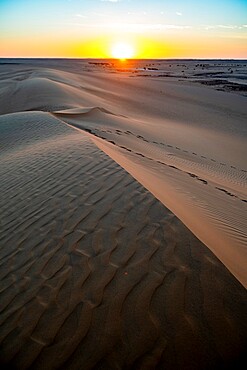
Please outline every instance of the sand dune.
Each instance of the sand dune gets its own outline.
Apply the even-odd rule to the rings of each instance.
[[[111,144],[110,147],[101,144],[100,148],[114,159],[170,209],[192,230],[199,239],[203,241],[243,284],[247,286],[246,262],[247,258],[247,201],[246,138],[239,137],[239,134],[229,133],[230,129],[224,131],[220,133],[219,129],[185,127],[180,123],[166,124],[166,134],[162,135],[159,131],[152,132],[147,122],[129,118],[118,115],[99,107],[91,107],[82,109],[64,110],[53,113],[56,117],[78,128],[85,130]],[[185,143],[181,142],[182,136],[187,137]],[[177,129],[180,132],[176,138]],[[216,144],[223,142],[221,146]],[[202,147],[198,147],[200,142]]]
[[[244,97],[175,81],[163,82],[147,78],[137,79],[122,74],[96,71],[80,73],[80,62],[63,62],[55,68],[51,60],[46,66],[30,65],[0,66],[1,199],[0,272],[1,279],[0,300],[0,362],[8,368],[63,369],[192,369],[237,368],[245,354],[247,341],[246,266],[246,129],[243,123],[247,115],[241,101]],[[165,92],[161,96],[160,85]]]

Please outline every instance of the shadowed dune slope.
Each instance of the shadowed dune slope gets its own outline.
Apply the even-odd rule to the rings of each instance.
[[[118,115],[99,107],[90,108],[72,109],[54,112],[54,116],[67,123],[88,132],[98,139],[94,142],[122,166],[180,218],[195,234],[198,238],[204,242],[241,282],[247,287],[247,172],[244,161],[247,154],[245,140],[232,135],[232,137],[203,129],[191,130],[191,141],[201,140],[203,142],[205,136],[208,147],[207,151],[200,148],[196,151],[185,149],[187,145],[175,146],[173,142],[174,137],[169,137],[169,133],[163,138],[156,133],[156,137],[142,122]],[[218,141],[223,140],[224,146],[220,148],[216,147],[217,153],[211,153],[211,147],[216,148],[210,141],[213,135],[215,141],[218,134]],[[189,134],[190,130],[180,126],[180,131],[185,137]]]
[[[228,272],[222,264],[177,218],[119,166],[95,146],[87,136],[61,123],[47,113],[32,112],[8,115],[0,117],[0,129],[4,134],[4,142],[9,144],[3,154],[1,165],[1,257],[0,274],[1,278],[0,355],[1,363],[20,369],[43,369],[44,363],[46,368],[87,369],[135,368],[204,369],[225,365],[240,358],[246,347],[246,291]],[[12,145],[18,137],[18,145]]]
[[[88,64],[82,61],[31,61],[26,64],[22,61],[16,65],[0,65],[0,210],[0,363],[8,369],[136,369],[199,370],[238,368],[247,348],[247,323],[246,260],[246,108],[242,103],[245,98],[177,81],[148,78],[136,79],[120,73],[100,72],[97,66],[93,72],[87,72]]]
[[[143,79],[132,79],[127,75],[97,72],[79,74],[76,61],[74,66],[77,73],[72,73],[72,66],[61,64],[66,70],[25,66],[8,69],[2,65],[0,92],[0,105],[2,113],[35,110],[48,111],[62,122],[84,130],[112,144],[117,151],[121,150],[122,159],[119,163],[166,205],[187,225],[200,240],[204,242],[241,282],[247,287],[247,219],[247,215],[246,121],[247,115],[245,97],[216,91],[175,80],[163,81],[151,78]],[[130,163],[130,168],[126,164],[125,157]],[[149,182],[152,175],[154,180]]]

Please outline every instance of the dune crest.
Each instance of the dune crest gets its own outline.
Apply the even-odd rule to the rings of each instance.
[[[247,202],[246,133],[245,126],[242,122],[246,115],[240,104],[243,97],[234,97],[235,101],[231,101],[225,92],[224,99],[229,102],[227,108],[220,92],[209,95],[207,89],[183,85],[183,87],[168,82],[166,87],[171,89],[163,94],[170,103],[163,115],[160,97],[160,82],[151,80],[149,87],[143,82],[131,80],[123,76],[119,92],[115,89],[119,84],[114,76],[104,73],[97,75],[97,81],[94,75],[89,73],[82,77],[67,71],[37,68],[17,72],[2,101],[5,111],[22,110],[37,110],[48,111],[55,117],[63,122],[85,131],[113,145],[112,158],[121,151],[121,165],[129,171],[128,162],[131,169],[130,173],[145,186],[167,206],[220,258],[243,285],[247,286],[247,274],[246,270],[247,252]],[[138,106],[136,99],[142,85],[146,87],[146,96],[143,89],[145,105]],[[204,111],[203,121],[196,123],[190,108],[197,112]],[[130,94],[123,98],[123,94],[133,90],[132,97],[136,104],[135,109],[129,103]],[[174,114],[168,119],[170,112],[177,109],[177,119]],[[11,105],[7,103],[7,96],[11,101]],[[155,107],[156,111],[151,118],[151,114]],[[191,124],[187,124],[189,119],[193,120]],[[202,216],[204,221],[197,222]],[[150,176],[154,178],[150,185]],[[124,104],[127,108],[123,114]],[[123,161],[126,154],[127,162]],[[216,124],[212,125],[212,118]],[[163,186],[167,191],[162,191]],[[222,146],[217,145],[222,142]]]
[[[0,142],[1,146],[0,173],[1,178],[0,291],[0,362],[4,368],[63,369],[163,369],[167,370],[237,368],[245,356],[247,344],[247,315],[246,266],[246,125],[246,108],[242,104],[244,96],[229,94],[175,79],[165,81],[163,77],[137,77],[129,72],[106,70],[82,60],[26,60],[0,65]]]
[[[89,109],[83,110],[67,110],[63,112],[56,112],[55,116],[75,127],[80,128],[112,145],[108,147],[101,143],[99,147],[120,164],[148,189],[186,224],[202,242],[206,244],[240,281],[246,288],[247,284],[247,272],[246,268],[247,252],[247,173],[244,160],[247,154],[245,140],[237,135],[226,133],[220,133],[219,129],[215,130],[202,128],[185,128],[175,122],[168,122],[164,139],[155,135],[150,129],[147,122],[116,115],[108,116],[109,111],[97,108]],[[203,148],[188,148],[188,141],[177,147],[174,142],[175,137],[171,129],[172,123],[175,129],[177,125],[185,136],[187,131],[191,133],[189,140],[193,146],[202,136],[202,142],[205,141]],[[221,140],[224,140],[224,147],[219,149],[215,144]],[[96,140],[96,144],[101,142]]]

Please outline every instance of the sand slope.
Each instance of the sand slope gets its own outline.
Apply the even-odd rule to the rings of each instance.
[[[0,292],[0,362],[10,368],[63,369],[187,369],[236,368],[244,355],[247,344],[247,294],[245,289],[216,257],[174,214],[178,214],[185,223],[193,220],[189,228],[219,238],[214,251],[227,265],[226,256],[230,256],[229,267],[243,283],[246,275],[244,270],[246,241],[244,212],[245,178],[241,158],[244,148],[237,134],[228,143],[233,147],[239,143],[239,155],[235,150],[232,154],[235,168],[231,168],[229,153],[224,167],[215,156],[200,157],[205,152],[190,153],[186,145],[197,145],[190,136],[184,147],[175,148],[176,135],[171,131],[164,141],[162,135],[170,130],[167,124],[163,132],[148,128],[149,120],[140,120],[135,112],[117,110],[117,103],[110,108],[108,99],[99,96],[105,76],[98,76],[99,83],[94,85],[95,75],[78,76],[71,73],[33,67],[27,79],[32,79],[24,86],[19,84],[18,101],[7,99],[6,86],[14,86],[13,79],[26,73],[27,67],[16,67],[10,72],[2,70],[2,87],[5,91],[0,97],[2,113],[0,120],[1,159],[0,164],[1,179]],[[37,110],[37,86],[42,78],[49,80],[43,91],[46,95],[41,99],[44,112]],[[76,95],[68,93],[60,84],[68,84],[69,78]],[[233,193],[236,197],[219,190],[216,186]],[[175,212],[169,211],[157,198]],[[89,92],[90,80],[93,92]],[[158,120],[152,119],[158,127]]]
[[[184,122],[170,121],[155,117],[151,119],[144,116],[133,118],[129,116],[129,111],[125,111],[125,116],[113,109],[109,110],[99,106],[62,110],[54,112],[55,116],[65,122],[89,132],[93,135],[111,143],[110,147],[100,145],[102,149],[128,171],[181,219],[222,261],[243,284],[247,286],[247,204],[246,130],[243,119],[247,114],[244,115],[243,106],[238,112],[234,102],[230,103],[227,109],[219,104],[218,113],[213,103],[214,96],[210,97],[206,91],[204,106],[202,100],[203,92],[196,88],[200,93],[198,102],[195,97],[193,103],[185,94]],[[203,109],[204,113],[202,123],[189,125],[186,121],[189,117],[192,107],[201,116]],[[177,88],[177,95],[174,95],[172,106],[175,110],[175,98],[182,94]],[[178,111],[184,105],[179,102]],[[229,120],[228,110],[232,112]],[[203,123],[207,119],[210,124]],[[212,118],[216,124],[212,126]],[[229,94],[224,94],[228,100]]]

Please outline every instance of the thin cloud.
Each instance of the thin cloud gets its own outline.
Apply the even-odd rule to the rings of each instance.
[[[181,16],[182,16],[182,12],[176,12],[176,15]]]
[[[88,18],[84,15],[80,14],[75,14],[76,17],[83,18]]]
[[[110,23],[108,24],[102,24],[101,26],[105,28],[121,29],[122,30],[126,32],[143,32],[147,30],[159,31],[162,30],[179,30],[192,29],[192,26],[187,25],[183,25],[163,24],[156,24],[136,23]],[[97,28],[101,25],[97,24],[93,24],[95,25],[90,25],[90,27],[97,27]]]
[[[234,25],[217,25],[218,28],[233,29],[239,28],[237,27],[239,26]]]
[[[217,25],[206,25],[200,26],[204,29],[209,30],[213,29],[211,30],[218,29],[227,29],[225,30],[229,29],[233,30],[234,29],[239,29],[239,27],[247,27],[247,25],[237,26],[239,25],[228,25],[221,24]]]

